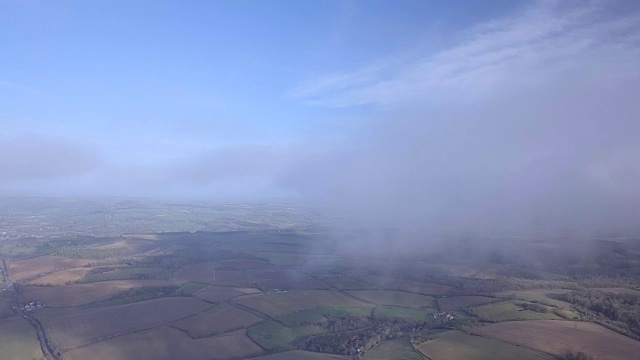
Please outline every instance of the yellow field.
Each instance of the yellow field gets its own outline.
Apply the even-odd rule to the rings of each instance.
[[[141,359],[166,360],[183,359],[209,359],[246,358],[263,353],[262,349],[250,340],[242,330],[219,336],[193,340],[179,330],[164,326],[110,339],[72,350],[64,354],[64,360],[118,360]]]
[[[566,350],[581,351],[598,359],[622,360],[637,359],[640,352],[640,342],[614,332],[594,323],[567,321],[540,320],[536,321],[521,321],[498,323],[472,328],[473,332],[485,336],[502,340],[511,343],[554,354],[558,354]]]
[[[192,338],[199,338],[219,334],[243,328],[263,320],[263,319],[246,311],[241,310],[229,304],[223,303],[201,313],[177,321],[171,324],[171,325],[181,329],[187,331]]]
[[[42,273],[46,273],[58,270],[80,267],[91,263],[91,260],[74,259],[57,256],[47,255],[28,259],[12,261],[9,262],[9,271],[12,281],[18,281],[36,276]]]
[[[79,267],[81,268],[73,268],[65,270],[55,272],[35,279],[26,283],[29,285],[64,285],[69,282],[72,283],[78,281],[84,277],[87,273],[91,271],[91,268]]]
[[[174,285],[175,283],[163,280],[117,280],[83,284],[65,285],[50,287],[23,286],[24,299],[28,301],[34,300],[38,300],[42,302],[48,307],[69,307],[87,304],[108,299],[121,292],[136,287],[148,287]]]

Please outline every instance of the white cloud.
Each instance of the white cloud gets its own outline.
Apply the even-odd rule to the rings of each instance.
[[[347,73],[318,76],[293,90],[293,94],[310,104],[333,107],[345,107],[369,104],[389,106],[420,102],[435,103],[453,99],[457,101],[473,101],[506,84],[540,82],[540,76],[555,76],[559,72],[582,68],[589,71],[599,71],[604,68],[608,72],[617,65],[622,72],[639,58],[640,30],[640,16],[632,14],[622,17],[609,17],[605,4],[593,2],[570,8],[565,7],[563,2],[542,2],[509,18],[478,25],[470,31],[463,42],[440,52],[423,56],[407,62],[391,61],[379,61],[360,70]]]

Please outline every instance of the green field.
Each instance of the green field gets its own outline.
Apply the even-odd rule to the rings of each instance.
[[[429,296],[401,291],[385,290],[354,290],[352,291],[347,291],[350,295],[378,305],[383,305],[402,306],[412,308],[418,308],[427,307],[434,308],[437,306],[433,297]]]
[[[290,328],[274,321],[266,321],[249,328],[247,333],[249,337],[261,347],[265,349],[276,349],[285,347],[285,346],[294,344],[310,335],[322,333],[325,330],[320,327],[313,325],[295,327]]]
[[[524,304],[525,302],[513,300],[479,306],[472,308],[475,313],[481,320],[491,322],[522,320],[547,320],[562,319],[560,316],[556,315],[552,312],[552,308],[545,306],[548,311],[543,313],[527,310],[520,306],[520,304]]]
[[[311,309],[296,312],[277,317],[278,321],[282,322],[288,326],[296,326],[312,324],[319,322],[326,319],[333,319],[345,316],[368,316],[371,312],[370,308],[352,307],[342,307],[338,308],[330,307]]]
[[[367,352],[362,359],[365,360],[384,360],[388,359],[401,360],[421,360],[426,358],[414,350],[411,346],[407,338],[402,338],[382,342]]]
[[[391,306],[382,306],[374,309],[374,316],[379,317],[383,317],[402,318],[416,320],[423,320],[430,315],[437,311],[432,308],[427,308],[415,309],[403,307]]]
[[[42,359],[43,355],[37,337],[36,331],[29,322],[19,317],[14,317],[6,319],[0,320],[0,358],[6,360]]]
[[[435,335],[435,340],[429,340],[417,346],[420,351],[431,360],[512,360],[516,359],[521,360],[552,360],[551,356],[531,350],[494,340],[472,335],[468,335],[460,331],[448,331]]]

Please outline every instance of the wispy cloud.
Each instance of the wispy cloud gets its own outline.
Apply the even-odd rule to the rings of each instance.
[[[310,104],[334,107],[344,107],[370,104],[388,106],[418,102],[438,102],[453,98],[460,102],[462,97],[472,101],[506,82],[513,83],[515,79],[507,78],[517,72],[521,83],[540,81],[541,69],[547,76],[553,76],[554,72],[565,70],[578,63],[596,70],[600,65],[609,68],[611,61],[616,61],[621,71],[638,57],[640,40],[640,16],[633,14],[621,17],[610,17],[605,3],[593,2],[572,7],[564,6],[566,2],[541,2],[509,18],[478,25],[467,33],[466,40],[440,52],[427,54],[407,62],[389,61],[380,61],[361,70],[339,74],[318,75],[290,92]]]

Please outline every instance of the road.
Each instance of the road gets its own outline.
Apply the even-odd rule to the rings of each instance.
[[[44,329],[38,320],[34,318],[31,314],[22,310],[19,305],[19,295],[16,291],[14,286],[11,281],[7,266],[6,265],[6,260],[3,258],[1,262],[3,276],[5,281],[7,284],[7,289],[16,300],[16,304],[15,308],[21,317],[27,320],[36,330],[41,349],[44,355],[46,360],[60,360],[60,358],[56,356],[45,333]]]

